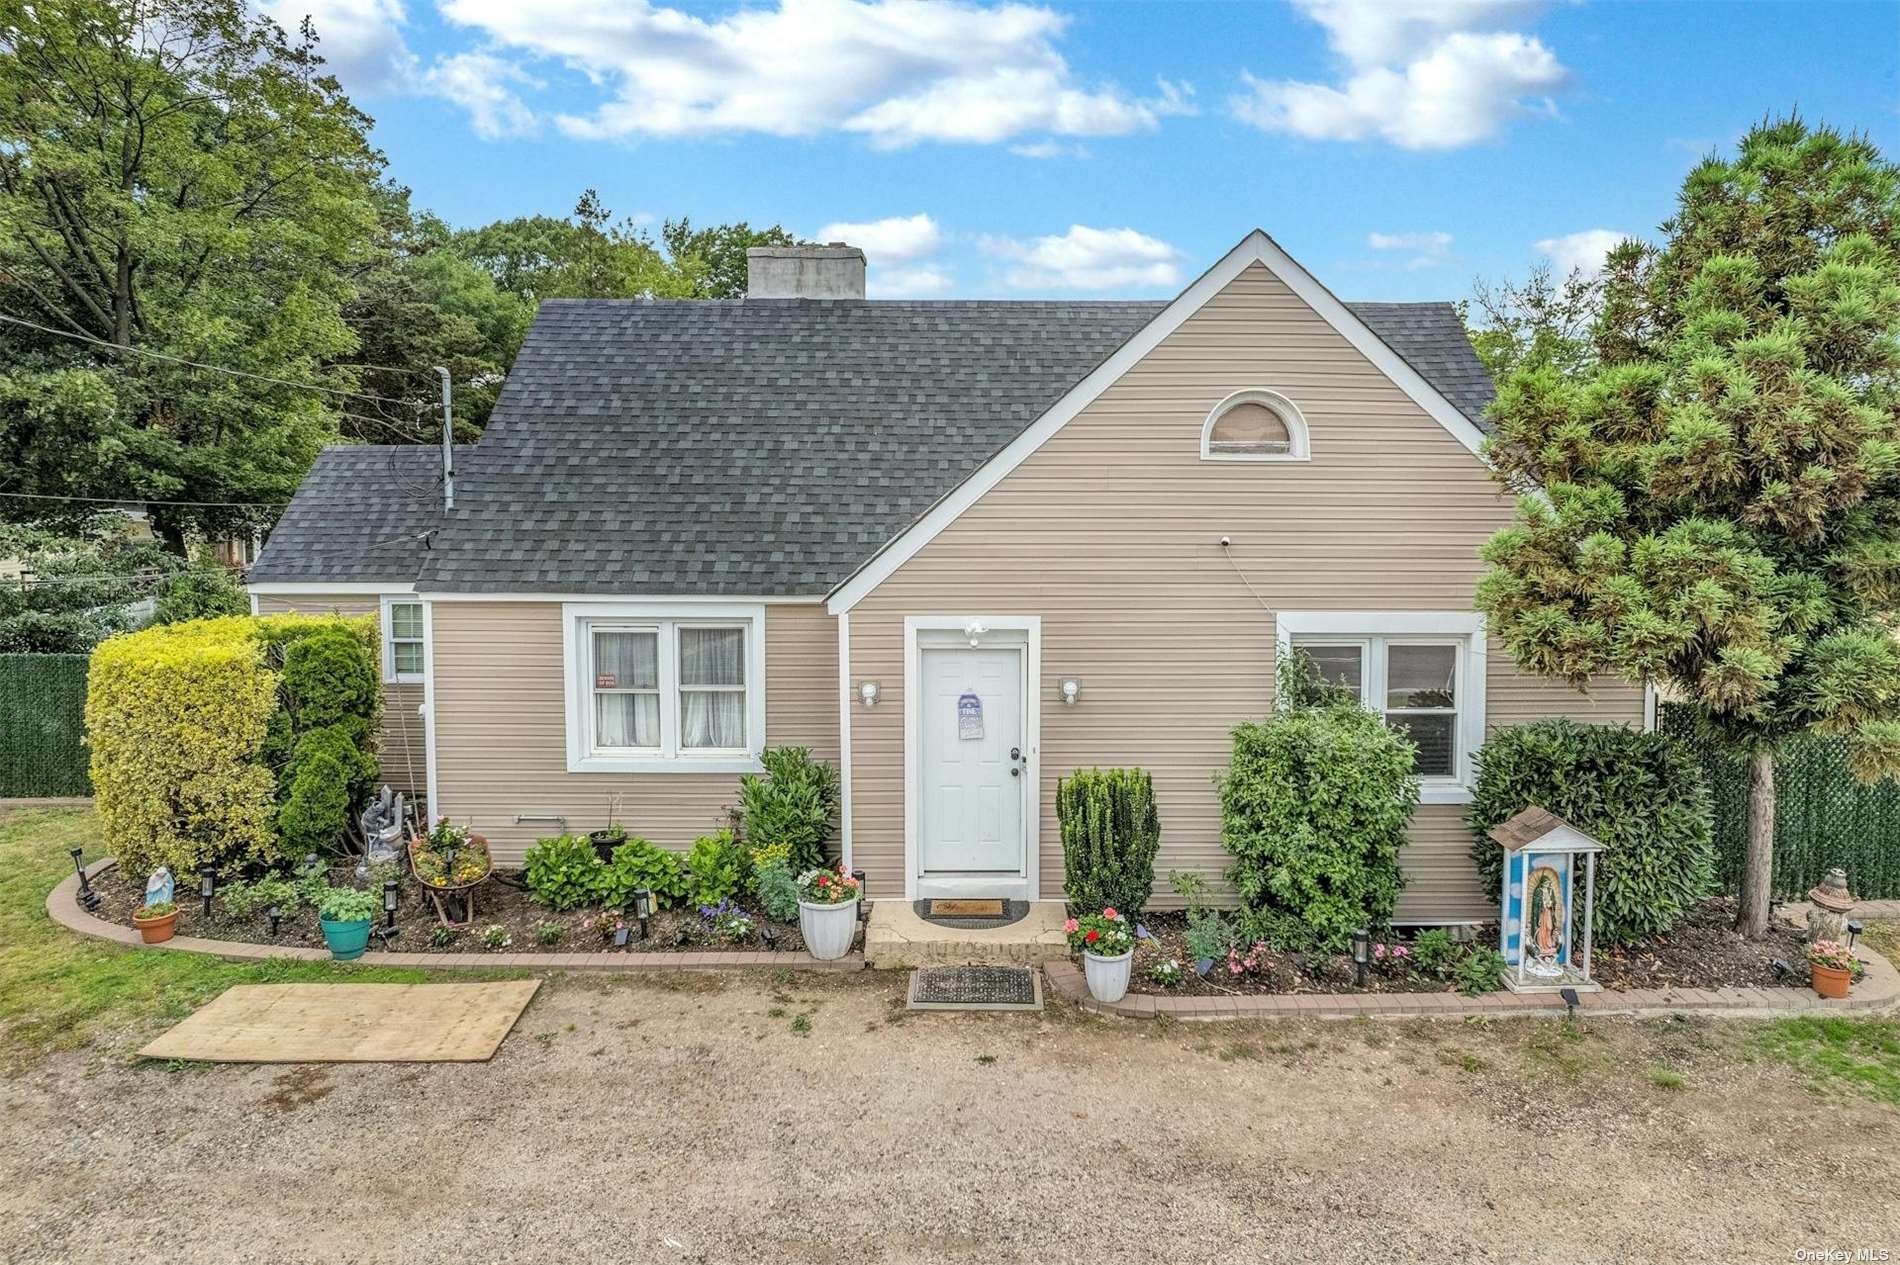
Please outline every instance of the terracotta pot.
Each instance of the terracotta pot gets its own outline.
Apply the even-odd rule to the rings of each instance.
[[[1839,999],[1848,997],[1852,976],[1849,970],[1826,967],[1818,964],[1811,964],[1812,985],[1819,996],[1826,998]]]
[[[155,917],[144,918],[134,915],[133,922],[140,933],[144,943],[152,944],[161,943],[173,938],[180,911],[174,910],[167,914]]]

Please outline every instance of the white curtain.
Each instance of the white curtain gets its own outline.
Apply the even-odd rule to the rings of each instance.
[[[739,628],[683,628],[679,630],[682,748],[742,748],[746,745],[744,673],[745,631]]]
[[[596,746],[607,748],[656,748],[660,746],[660,700],[658,692],[658,634],[648,631],[596,630],[594,634],[594,654],[596,714]]]

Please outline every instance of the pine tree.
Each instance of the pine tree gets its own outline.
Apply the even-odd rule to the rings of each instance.
[[[1491,458],[1499,481],[1521,494],[1514,523],[1488,542],[1478,600],[1493,633],[1526,670],[1579,683],[1598,673],[1657,683],[1690,706],[1708,734],[1750,760],[1750,798],[1738,927],[1752,937],[1765,934],[1770,907],[1776,748],[1804,732],[1846,738],[1856,772],[1868,779],[1900,773],[1900,371],[1900,172],[1867,140],[1789,118],[1757,125],[1732,159],[1707,158],[1688,175],[1659,249],[1627,241],[1609,257],[1591,368],[1570,377],[1549,366],[1526,366],[1500,385]]]

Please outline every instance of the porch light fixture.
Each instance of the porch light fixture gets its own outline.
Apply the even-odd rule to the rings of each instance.
[[[208,866],[201,869],[199,890],[202,901],[203,917],[210,918],[212,902],[216,891],[216,878],[215,871]]]
[[[79,881],[79,899],[83,908],[90,912],[97,910],[102,902],[98,892],[92,888],[83,864],[83,847],[74,847],[70,851]]]
[[[266,913],[270,928],[270,933],[273,938],[277,938],[284,914],[282,908],[274,904],[268,907]]]
[[[981,620],[971,620],[965,625],[964,634],[972,647],[977,647],[980,643],[981,638],[989,631]]]
[[[1066,705],[1074,705],[1079,697],[1081,684],[1078,678],[1066,677],[1059,682],[1059,691],[1062,702]]]
[[[1351,945],[1352,956],[1355,966],[1356,987],[1365,987],[1366,975],[1370,952],[1370,935],[1368,927],[1361,927],[1352,932]]]
[[[865,680],[859,684],[858,692],[861,703],[867,708],[875,706],[879,700],[881,691],[879,683],[874,680]]]

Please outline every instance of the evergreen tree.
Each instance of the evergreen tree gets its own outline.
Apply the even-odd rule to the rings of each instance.
[[[1514,524],[1488,542],[1478,600],[1494,635],[1526,670],[1581,683],[1598,672],[1659,684],[1693,707],[1702,727],[1750,761],[1750,804],[1738,926],[1750,936],[1765,933],[1770,906],[1776,748],[1804,732],[1846,738],[1857,772],[1868,779],[1900,773],[1900,653],[1894,640],[1900,583],[1900,175],[1869,141],[1789,118],[1754,127],[1731,159],[1708,158],[1687,176],[1660,249],[1627,242],[1611,254],[1594,335],[1595,363],[1578,375],[1530,362],[1503,381],[1493,415],[1499,432],[1489,451],[1499,480],[1521,495]]]

